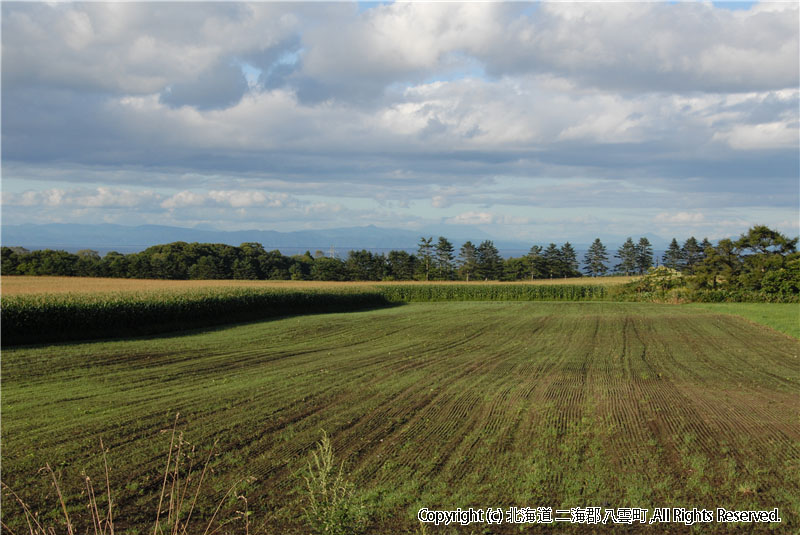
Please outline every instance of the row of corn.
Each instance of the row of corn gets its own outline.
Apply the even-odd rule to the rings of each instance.
[[[279,316],[315,313],[348,311],[387,306],[404,302],[492,300],[507,301],[558,300],[564,301],[600,299],[607,294],[604,286],[555,285],[551,286],[517,285],[398,285],[354,289],[296,290],[237,288],[208,289],[183,292],[159,292],[112,294],[55,294],[4,297],[2,301],[2,346],[142,335],[228,323],[250,321]]]

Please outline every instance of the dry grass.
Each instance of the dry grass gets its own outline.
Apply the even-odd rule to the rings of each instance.
[[[202,469],[198,483],[193,481],[196,471],[189,460],[188,471],[184,465],[188,457],[183,450],[185,444],[182,431],[176,434],[179,417],[176,413],[153,529],[153,535],[185,535],[200,531],[190,530],[192,516],[217,443],[211,448]],[[74,535],[83,528],[85,533],[97,535],[115,535],[114,517],[112,511],[113,503],[106,452],[101,438],[100,447],[102,452],[105,475],[105,497],[98,500],[94,485],[90,477],[83,473],[85,492],[90,519],[76,524],[70,516],[56,473],[49,464],[40,470],[50,478],[63,516],[62,520],[68,535]],[[62,529],[50,525],[40,518],[40,514],[32,509],[14,490],[1,481],[3,495],[20,509],[27,528],[23,533],[30,535],[57,535]],[[212,527],[226,501],[241,483],[253,479],[247,478],[237,482],[230,487],[218,504],[201,535],[214,535],[224,528],[223,533],[231,533],[231,520],[242,520],[245,535],[249,535],[249,515],[246,497],[238,496],[237,501],[244,501],[243,511],[236,511],[236,516],[217,523],[218,527],[212,531]],[[12,535],[17,535],[4,521],[0,520],[0,527]],[[102,503],[107,507],[103,512]]]
[[[396,281],[392,282],[376,281],[342,282],[302,281],[214,280],[167,280],[37,276],[2,276],[0,280],[0,292],[5,295],[80,293],[108,293],[154,291],[173,291],[178,292],[192,289],[241,287],[258,288],[283,288],[287,289],[310,288],[319,289],[349,287],[354,288],[372,287],[381,285],[467,284],[463,281]],[[502,284],[539,285],[568,284],[615,285],[629,282],[636,277],[618,276],[617,277],[548,279],[512,283],[493,281],[475,281],[468,284]]]

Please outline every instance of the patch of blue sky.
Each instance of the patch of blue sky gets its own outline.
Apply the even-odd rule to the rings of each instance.
[[[244,62],[240,62],[240,66],[245,77],[247,81],[249,87],[255,87],[258,83],[258,81],[262,71],[256,67]]]
[[[444,82],[450,82],[469,78],[482,79],[487,79],[487,75],[483,63],[460,52],[450,53],[449,61],[454,67],[450,69],[446,68],[441,72],[427,78],[422,82],[426,84],[439,81]]]
[[[379,2],[381,1],[360,1],[356,2],[359,14],[376,7],[386,5],[394,3],[390,1]]]
[[[743,1],[735,1],[728,1],[712,2],[712,5],[717,8],[720,8],[730,10],[748,10],[759,2]]]

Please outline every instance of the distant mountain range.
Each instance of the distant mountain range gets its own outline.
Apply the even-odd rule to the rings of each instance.
[[[103,254],[112,250],[127,253],[143,250],[150,246],[178,241],[239,245],[245,242],[258,242],[268,250],[279,249],[284,255],[320,250],[328,253],[332,247],[338,254],[355,249],[366,249],[377,251],[393,249],[415,251],[421,236],[432,236],[435,242],[438,236],[445,236],[454,244],[457,250],[464,241],[470,240],[476,244],[493,237],[476,227],[461,225],[441,225],[416,231],[368,226],[285,232],[266,230],[250,230],[228,231],[155,225],[127,226],[111,224],[42,224],[3,225],[1,241],[3,246],[20,246],[29,249],[61,249],[73,252],[82,249],[93,249]],[[525,254],[534,243],[518,241],[493,239],[494,244],[504,256]],[[646,234],[656,250],[665,248],[668,241],[657,236]],[[623,238],[613,241],[604,241],[610,252],[623,242]],[[589,243],[572,243],[578,252],[586,249]]]

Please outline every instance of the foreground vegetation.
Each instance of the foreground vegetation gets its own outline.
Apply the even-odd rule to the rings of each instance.
[[[634,303],[426,302],[354,313],[305,316],[159,338],[12,349],[3,352],[3,479],[47,519],[60,519],[57,502],[39,468],[49,461],[59,476],[69,510],[77,517],[83,509],[81,472],[103,473],[98,437],[105,441],[115,502],[116,531],[150,532],[161,486],[170,425],[177,410],[185,417],[188,441],[203,452],[219,441],[193,521],[202,526],[231,486],[248,475],[257,478],[236,491],[247,496],[252,533],[308,533],[308,458],[324,429],[330,437],[333,456],[342,462],[355,494],[347,498],[363,513],[366,532],[416,531],[418,508],[538,506],[678,507],[780,508],[782,533],[800,529],[800,428],[796,410],[800,384],[799,341],[736,317],[694,307]],[[3,520],[20,529],[13,503],[5,499]],[[701,525],[703,532],[729,532],[731,525]],[[770,525],[745,525],[745,531],[767,531]],[[519,532],[504,525],[497,532]]]

